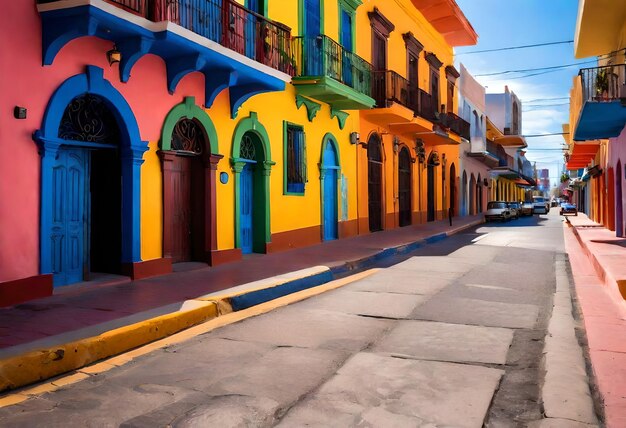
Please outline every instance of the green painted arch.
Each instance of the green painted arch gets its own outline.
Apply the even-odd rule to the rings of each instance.
[[[337,166],[341,169],[341,162],[339,146],[337,141],[333,134],[329,132],[325,134],[322,140],[320,158],[320,162],[319,164],[321,169],[324,169],[325,165],[323,163],[323,157],[325,149],[327,144],[332,144],[335,150]],[[338,178],[339,176],[341,174],[338,174]]]
[[[162,131],[160,143],[160,149],[164,151],[171,151],[171,139],[175,125],[181,118],[194,119],[198,121],[203,127],[206,133],[209,142],[211,154],[218,154],[218,139],[216,130],[212,121],[205,110],[195,104],[195,97],[189,96],[184,98],[183,102],[175,106],[167,115],[165,119]]]
[[[249,132],[253,133],[260,143],[263,150],[263,158],[259,159],[257,154],[257,165],[261,167],[256,171],[254,192],[256,200],[254,201],[253,234],[253,251],[257,253],[263,253],[267,251],[267,244],[271,242],[270,211],[270,183],[269,179],[272,167],[276,163],[271,160],[271,155],[269,143],[269,136],[264,126],[260,123],[256,112],[251,112],[250,117],[240,120],[233,133],[231,162],[234,174],[235,200],[235,248],[242,248],[241,225],[241,182],[240,175],[246,162],[240,155],[241,143],[244,135]]]
[[[232,159],[236,162],[240,157],[240,150],[242,138],[247,132],[251,132],[257,135],[260,139],[264,154],[263,161],[272,165],[271,156],[271,152],[269,144],[270,138],[264,126],[259,122],[257,112],[251,112],[250,117],[240,120],[233,133],[232,150]]]

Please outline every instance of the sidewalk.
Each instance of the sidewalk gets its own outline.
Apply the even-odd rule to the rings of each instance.
[[[241,261],[212,268],[208,267],[131,282],[120,277],[101,284],[84,284],[57,289],[53,296],[0,310],[0,366],[11,358],[11,363],[19,367],[20,357],[29,353],[36,356],[37,364],[44,363],[45,358],[55,360],[62,359],[67,350],[54,350],[62,345],[72,342],[72,350],[77,353],[85,346],[79,340],[98,336],[96,342],[98,352],[108,345],[102,335],[126,328],[124,343],[115,343],[116,354],[164,336],[165,331],[175,332],[220,314],[219,306],[207,295],[218,292],[222,296],[243,293],[232,288],[247,283],[243,290],[273,287],[274,293],[258,292],[248,294],[236,304],[245,307],[305,288],[315,286],[350,273],[365,269],[377,261],[393,255],[407,253],[429,242],[433,242],[482,222],[482,215],[454,219],[452,228],[447,220],[411,226],[319,244],[314,246],[273,254],[248,256]],[[202,301],[206,301],[205,310],[188,315],[202,305]],[[128,341],[129,328],[134,330],[133,340]],[[191,309],[184,304],[189,299],[193,301]],[[184,308],[187,317],[179,316]],[[144,342],[138,344],[139,335]],[[233,304],[233,310],[240,309]]]
[[[566,249],[569,255],[578,300],[582,313],[588,343],[589,355],[598,390],[604,405],[606,427],[626,426],[626,304],[620,290],[626,280],[626,239],[615,237],[615,233],[592,221],[582,212],[576,217],[569,216],[565,236]]]

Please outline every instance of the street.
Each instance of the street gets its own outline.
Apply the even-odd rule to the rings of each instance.
[[[550,415],[542,389],[546,377],[542,358],[559,275],[566,278],[562,219],[555,208],[547,215],[524,217],[504,223],[487,223],[380,264],[377,272],[332,291],[224,327],[149,354],[105,372],[90,375],[88,379],[0,410],[0,425],[7,427],[115,426],[134,427],[337,426],[403,427],[408,426],[494,427],[531,425]],[[549,426],[589,426],[597,423],[590,406],[589,392],[571,385],[581,400],[578,419],[562,419],[566,424]]]

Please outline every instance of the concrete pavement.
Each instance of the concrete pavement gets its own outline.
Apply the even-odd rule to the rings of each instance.
[[[626,314],[624,298],[622,296],[623,284],[626,280],[624,265],[626,258],[624,239],[615,237],[615,233],[590,220],[582,213],[575,217],[568,217],[569,223],[565,231],[565,240],[577,294],[577,302],[582,318],[581,333],[586,339],[591,367],[595,378],[597,399],[605,416],[606,427],[626,427]]]
[[[453,426],[457,427],[504,426],[592,426],[597,424],[586,382],[580,372],[581,388],[561,383],[559,374],[568,374],[583,355],[571,340],[575,321],[567,318],[568,288],[563,251],[563,226],[558,216],[551,215],[480,227],[415,251],[412,257],[323,294],[245,319],[131,359],[127,364],[112,365],[109,371],[82,369],[83,380],[0,410],[2,426],[57,426],[80,425],[140,427],[145,426],[356,426]],[[565,351],[543,339],[549,331],[552,338],[569,344]],[[569,358],[553,360],[563,352]],[[556,376],[544,375],[544,368]]]
[[[345,239],[281,253],[246,257],[243,261],[213,268],[200,268],[135,282],[114,278],[111,283],[90,283],[60,288],[54,296],[0,310],[0,391],[18,387],[66,372],[164,337],[217,316],[249,307],[271,299],[324,283],[352,272],[357,272],[395,255],[406,254],[417,248],[439,240],[482,221],[480,216],[454,219],[452,227],[445,221],[413,226]]]

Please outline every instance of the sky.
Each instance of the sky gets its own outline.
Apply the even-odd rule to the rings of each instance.
[[[562,124],[569,122],[569,94],[573,78],[581,68],[590,67],[594,58],[574,59],[574,43],[486,53],[468,54],[472,51],[574,40],[578,5],[578,0],[455,0],[478,34],[478,45],[455,48],[455,65],[462,63],[486,89],[486,93],[502,93],[506,84],[522,101],[522,135],[532,135],[562,132]],[[556,184],[563,167],[563,152],[559,150],[564,144],[563,136],[527,138],[528,148],[526,156],[531,162],[537,162],[537,169],[550,168],[551,186]],[[527,77],[520,77],[541,72],[511,73],[493,76],[478,75],[511,70],[519,70],[580,63],[584,64]]]

